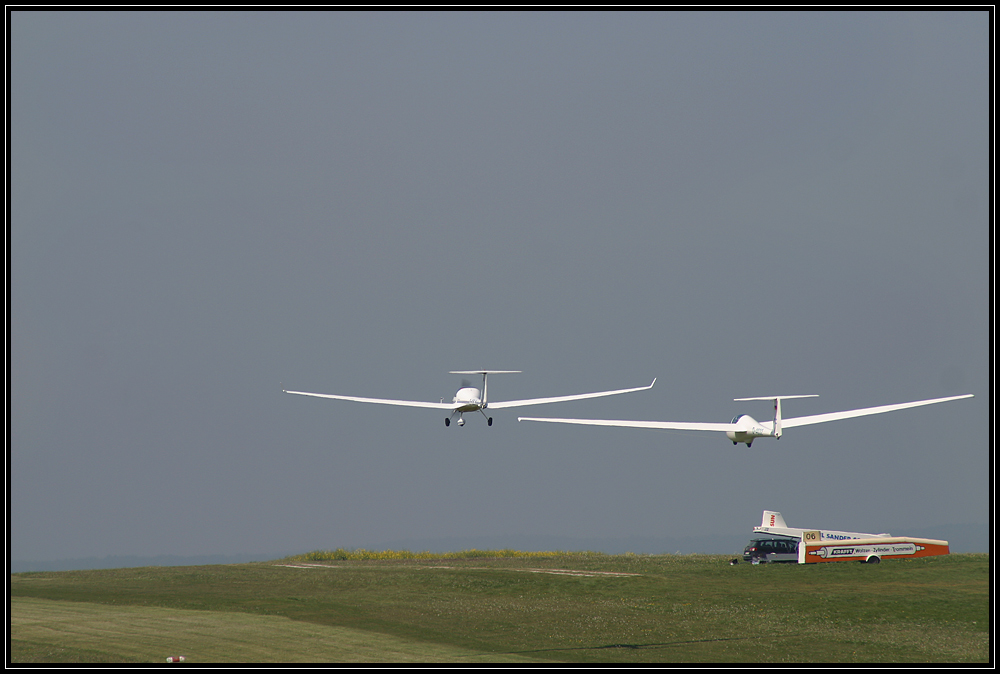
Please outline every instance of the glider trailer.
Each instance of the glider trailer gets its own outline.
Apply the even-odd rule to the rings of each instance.
[[[744,559],[756,564],[785,561],[802,564],[845,561],[854,561],[876,564],[883,559],[903,559],[950,554],[948,541],[910,537],[895,537],[887,533],[874,534],[855,532],[804,529],[787,527],[780,512],[764,511],[761,525],[754,528],[754,534],[764,534],[775,537],[756,539],[744,550]]]

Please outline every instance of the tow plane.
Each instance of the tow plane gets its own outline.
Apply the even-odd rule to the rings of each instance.
[[[872,407],[859,409],[783,419],[781,413],[781,401],[786,399],[819,397],[815,395],[768,396],[733,399],[737,401],[747,401],[768,400],[773,401],[773,420],[760,422],[745,414],[736,415],[730,423],[711,423],[576,419],[519,417],[518,421],[530,421],[556,423],[669,430],[712,431],[723,432],[736,445],[742,442],[749,448],[755,439],[761,437],[780,438],[784,429],[900,410],[972,397],[973,393],[956,396]]]
[[[486,410],[500,409],[541,404],[554,403],[615,395],[651,389],[657,379],[647,386],[634,388],[543,398],[493,402],[487,400],[487,375],[494,374],[520,373],[520,371],[476,370],[472,371],[451,371],[450,374],[473,375],[482,375],[482,391],[465,382],[455,395],[451,403],[445,403],[443,398],[440,403],[361,397],[293,391],[283,389],[284,393],[357,402],[426,408],[450,411],[444,422],[447,427],[457,415],[457,425],[461,427],[465,424],[464,413],[480,411],[486,419],[488,426],[492,426],[493,418],[486,414]]]

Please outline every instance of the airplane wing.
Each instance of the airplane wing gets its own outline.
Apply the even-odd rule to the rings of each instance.
[[[886,405],[845,411],[799,417],[787,418],[782,419],[781,424],[784,429],[792,427],[826,422],[888,412],[960,399],[973,397],[973,393],[957,396]]]
[[[552,403],[608,396],[650,389],[655,383],[655,377],[653,381],[649,386],[617,390],[553,397],[507,401],[496,402],[488,401],[488,409],[499,409],[523,406]]]
[[[713,431],[739,431],[744,430],[742,425],[731,423],[703,423],[640,421],[575,419],[518,417],[518,421],[531,421],[615,427],[623,427],[670,430]],[[800,417],[782,419],[782,428],[800,426],[881,413],[972,397],[973,393],[957,396],[888,405]],[[771,421],[763,421],[759,424],[767,429],[773,425]]]
[[[458,406],[453,403],[439,403],[371,398],[325,394],[283,390],[285,393],[315,397],[369,403],[426,408],[445,410],[452,410]]]
[[[600,426],[641,428],[665,430],[716,431],[724,432],[734,430],[739,430],[743,427],[730,423],[668,422],[644,421],[579,419],[518,417],[518,421],[531,421]]]

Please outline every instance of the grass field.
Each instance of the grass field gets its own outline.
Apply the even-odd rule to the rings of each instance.
[[[494,557],[480,554],[453,557],[352,559],[314,553],[269,563],[12,574],[9,623],[12,663],[81,662],[163,662],[167,656],[182,655],[191,663],[246,662],[677,662],[984,663],[990,658],[989,555],[974,554],[885,561],[878,565],[846,563],[815,565],[728,565],[728,556],[614,555],[583,553]]]

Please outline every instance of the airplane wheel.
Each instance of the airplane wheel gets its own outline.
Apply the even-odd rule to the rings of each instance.
[[[493,421],[492,417],[489,417],[488,420],[488,426],[492,426]]]
[[[450,422],[451,423],[449,418],[445,418],[444,423],[446,427],[450,426]]]
[[[735,446],[739,443],[737,441],[733,441],[733,445]]]

